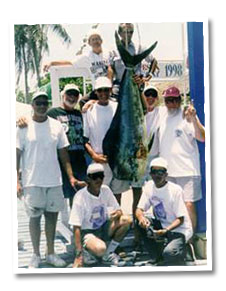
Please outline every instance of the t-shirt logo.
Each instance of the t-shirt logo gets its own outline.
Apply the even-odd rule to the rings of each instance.
[[[166,212],[164,208],[164,206],[162,202],[158,203],[158,204],[154,206],[154,212],[157,218],[161,220],[162,219],[166,219]]]
[[[103,225],[105,223],[106,219],[104,208],[104,206],[102,205],[98,205],[100,206],[97,206],[93,208],[90,220],[91,224],[92,222],[92,227],[93,229],[97,229]]]
[[[180,137],[182,134],[183,133],[182,130],[178,129],[175,130],[176,137]]]

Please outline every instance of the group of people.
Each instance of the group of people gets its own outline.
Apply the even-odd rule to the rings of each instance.
[[[102,142],[109,128],[117,108],[118,91],[125,68],[118,52],[106,53],[102,48],[102,37],[96,29],[89,34],[88,42],[91,47],[91,51],[77,57],[74,62],[66,61],[51,62],[44,67],[44,71],[55,65],[72,65],[76,67],[85,67],[89,70],[94,82],[94,90],[87,96],[81,97],[79,88],[73,84],[67,84],[61,93],[62,103],[59,107],[48,109],[48,96],[43,92],[36,93],[32,99],[33,115],[31,119],[22,118],[18,121],[17,134],[17,191],[19,198],[23,192],[26,211],[29,217],[29,228],[34,252],[29,267],[38,268],[41,262],[40,249],[40,219],[43,213],[45,217],[45,230],[47,242],[46,261],[56,267],[63,267],[67,264],[54,252],[54,240],[58,213],[64,208],[64,198],[69,199],[71,208],[69,222],[74,231],[75,251],[74,267],[94,264],[100,261],[107,265],[118,265],[120,259],[116,251],[132,224],[134,231],[134,248],[143,244],[148,249],[152,263],[166,265],[181,265],[185,263],[186,246],[191,240],[196,228],[197,220],[195,202],[201,199],[201,180],[198,149],[196,140],[205,142],[205,130],[198,118],[194,106],[190,104],[187,109],[182,109],[182,99],[179,89],[174,86],[169,87],[163,92],[164,106],[157,106],[159,90],[150,84],[152,74],[158,66],[155,58],[151,55],[144,60],[149,66],[148,73],[143,73],[141,63],[135,68],[134,81],[139,87],[142,101],[145,105],[144,110],[148,137],[151,143],[145,176],[139,181],[124,181],[115,178],[108,163],[108,158],[103,152]],[[132,41],[134,27],[132,23],[120,23],[118,32],[125,47],[133,55],[142,51],[142,47],[135,45]],[[132,218],[121,211],[121,194],[132,188],[133,195]],[[93,160],[88,165],[85,156],[87,152]],[[74,109],[79,101],[82,110]],[[152,208],[151,215],[146,213]],[[22,186],[20,174],[22,172]]]

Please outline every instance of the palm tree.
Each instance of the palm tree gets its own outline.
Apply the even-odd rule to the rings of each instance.
[[[56,24],[40,24],[36,25],[15,25],[14,33],[15,49],[15,59],[17,71],[18,76],[17,83],[18,84],[21,75],[24,70],[25,86],[25,95],[27,99],[29,90],[28,83],[28,75],[29,71],[36,74],[38,88],[41,84],[40,70],[41,72],[41,64],[44,53],[49,53],[48,38],[48,34],[49,30],[51,30],[62,39],[64,44],[65,42],[68,46],[71,42],[71,39],[64,28],[60,25]]]
[[[42,25],[33,25],[29,26],[28,34],[29,40],[28,39],[28,44],[32,52],[33,58],[33,69],[34,69],[33,73],[35,72],[36,74],[38,87],[40,87],[41,83],[40,73],[41,69],[41,63],[44,53],[49,53],[48,38],[48,33],[50,29],[64,41],[62,42],[67,44],[67,45],[71,44],[71,39],[64,28],[60,25],[54,24],[50,24],[48,25],[44,24]]]
[[[24,71],[25,89],[25,101],[27,101],[29,91],[28,82],[28,76],[29,68],[31,61],[32,57],[31,56],[31,52],[28,47],[27,44],[28,39],[27,38],[27,30],[28,26],[26,25],[15,25],[14,34],[15,54],[15,59],[17,74],[18,75],[17,80],[17,84],[19,83],[22,72]]]

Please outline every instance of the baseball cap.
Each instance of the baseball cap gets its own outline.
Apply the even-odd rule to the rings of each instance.
[[[112,88],[112,84],[109,78],[105,77],[98,77],[95,82],[95,90],[102,88]]]
[[[104,172],[104,168],[102,164],[98,163],[93,163],[89,165],[87,169],[87,175],[89,174],[93,174],[99,172]]]
[[[163,92],[163,97],[180,97],[180,91],[177,87],[173,86],[171,87],[170,87]]]
[[[74,91],[73,90],[79,93],[80,93],[80,91],[78,87],[79,86],[77,86],[74,84],[69,84],[65,85],[65,86],[62,92],[62,94],[63,94],[70,90],[70,91]]]
[[[153,159],[150,165],[150,168],[155,166],[160,167],[162,167],[166,169],[167,171],[168,165],[168,164],[166,160],[160,157]]]
[[[146,94],[144,93],[150,90],[154,91],[157,98],[158,94],[158,89],[155,87],[149,84],[150,85],[147,85],[144,89],[143,93]]]
[[[46,97],[44,98],[48,99],[48,96],[46,92],[42,91],[37,91],[39,92],[35,92],[32,98],[32,102],[33,101],[38,98],[41,97]]]

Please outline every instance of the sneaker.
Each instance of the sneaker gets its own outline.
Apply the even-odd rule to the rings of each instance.
[[[89,252],[87,251],[89,250],[83,249],[83,263],[86,265],[92,265],[98,263],[98,261],[96,257]]]
[[[38,256],[35,254],[34,253],[29,264],[28,268],[31,269],[35,268],[39,268],[39,264],[41,263],[41,259],[40,256]]]
[[[109,265],[118,266],[119,264],[120,257],[115,253],[111,253],[108,255],[104,255],[102,258],[102,263],[105,265]]]
[[[66,262],[59,257],[58,255],[54,254],[49,254],[51,255],[46,255],[46,262],[49,264],[53,265],[55,267],[64,267],[66,266]]]

